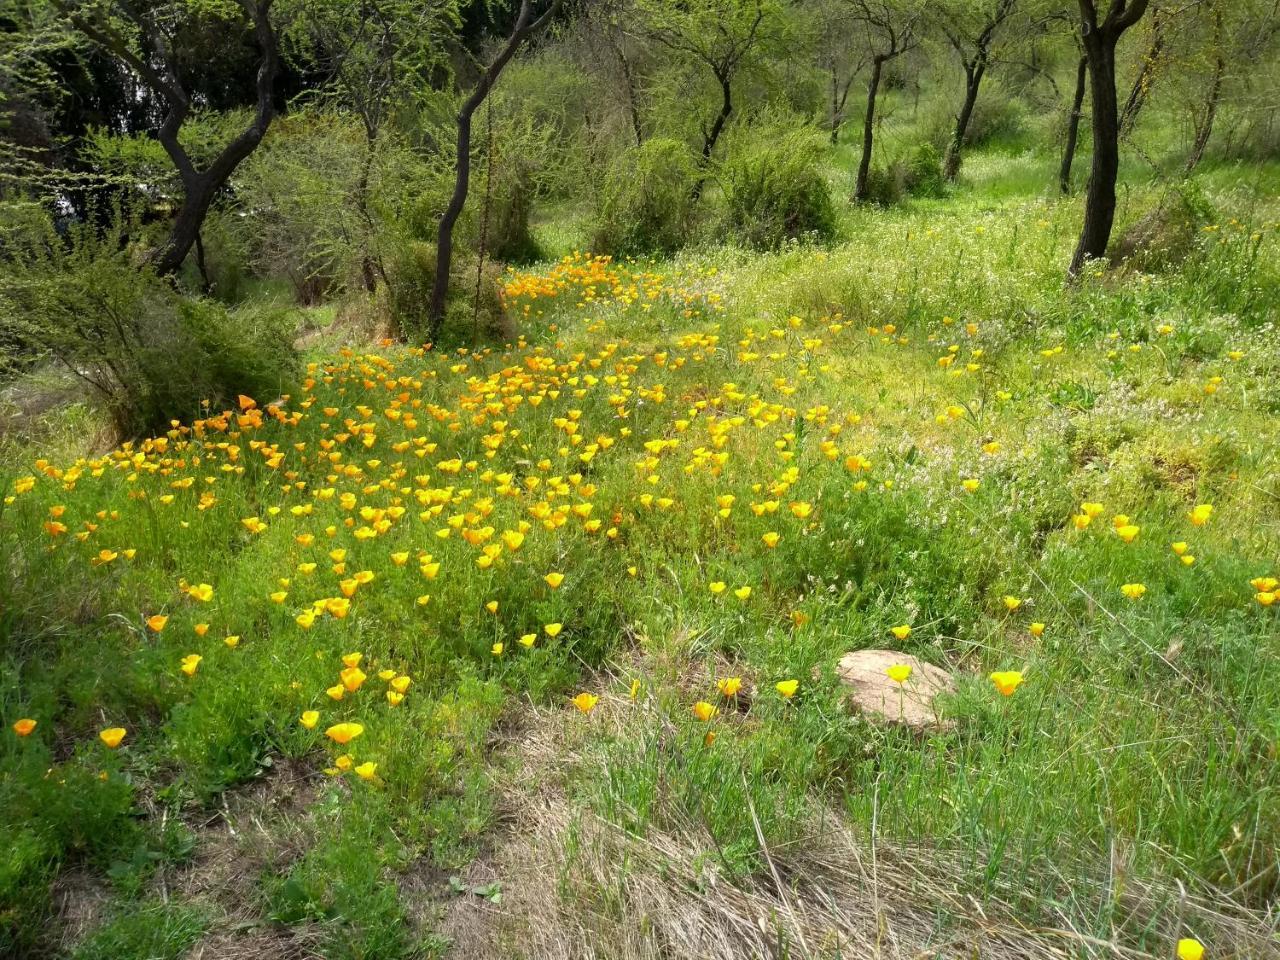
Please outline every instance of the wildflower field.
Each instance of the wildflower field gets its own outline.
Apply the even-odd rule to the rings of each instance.
[[[1095,271],[1071,289],[1061,279],[1078,215],[1071,203],[1016,194],[848,213],[845,243],[760,254],[720,246],[637,264],[575,252],[504,278],[513,342],[444,352],[391,342],[325,343],[288,392],[206,411],[152,439],[93,450],[83,420],[62,412],[42,440],[3,449],[1,534],[0,954],[93,957],[1200,957],[1274,957],[1280,814],[1280,342],[1275,328],[1280,244],[1274,196],[1221,176],[1221,218],[1176,272]],[[912,729],[851,710],[835,667],[843,654],[874,647],[942,667],[955,681],[926,728]],[[919,678],[898,664],[887,675],[906,698]],[[1010,161],[975,157],[975,178]]]

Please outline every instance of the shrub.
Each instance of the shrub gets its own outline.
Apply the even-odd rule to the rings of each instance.
[[[609,167],[600,196],[598,218],[592,244],[595,251],[617,255],[670,253],[685,243],[690,233],[693,209],[693,194],[697,171],[685,145],[670,139],[654,139],[621,153]]]
[[[455,255],[448,294],[443,340],[473,340],[482,336],[489,339],[510,339],[499,292],[502,268],[492,260],[486,260],[481,270],[476,256]],[[429,307],[436,274],[436,245],[424,241],[405,239],[391,247],[387,261],[388,297],[387,307],[392,325],[399,336],[411,342],[422,342],[426,336]]]
[[[868,179],[868,201],[883,206],[890,206],[900,202],[907,196],[933,198],[945,196],[946,190],[940,154],[931,142],[920,143],[909,155],[899,155],[886,164],[872,167]]]
[[[822,150],[818,143],[803,130],[779,131],[775,128],[763,128],[737,145],[722,168],[721,175],[729,228],[746,245],[761,249],[774,249],[787,240],[810,236],[826,240],[835,234],[836,219],[828,185],[821,168]]]
[[[1115,258],[1138,270],[1153,272],[1177,266],[1194,250],[1203,227],[1216,221],[1215,209],[1198,184],[1190,180],[1172,187],[1162,195],[1157,204],[1120,233],[1114,244],[1113,251]]]
[[[903,182],[906,192],[917,197],[939,198],[945,195],[945,182],[942,171],[942,160],[936,148],[928,142],[919,144],[906,161]]]
[[[116,225],[99,234],[86,227],[76,227],[63,239],[48,225],[7,238],[10,257],[0,274],[0,338],[28,355],[56,360],[90,387],[103,405],[123,438],[167,429],[172,419],[190,420],[209,408],[231,405],[239,393],[270,401],[286,388],[297,374],[297,355],[293,346],[293,316],[289,310],[251,307],[233,311],[212,300],[184,297],[168,283],[134,262],[126,240],[132,235],[117,217]]]

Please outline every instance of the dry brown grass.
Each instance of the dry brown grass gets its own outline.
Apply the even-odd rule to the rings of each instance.
[[[580,747],[587,736],[624,735],[628,724],[654,722],[621,697],[604,697],[587,725],[566,710],[529,710],[520,737],[509,745],[521,772],[509,782],[505,839],[465,879],[472,883],[500,879],[504,896],[500,907],[470,895],[451,902],[440,931],[455,943],[449,956],[469,960],[510,957],[532,960],[744,960],[748,958],[819,958],[1051,960],[1091,957],[1136,960],[1158,956],[1135,946],[1130,932],[1146,929],[1148,943],[1172,943],[1189,927],[1215,943],[1214,959],[1278,957],[1274,924],[1221,898],[1207,899],[1112,874],[1088,891],[1073,887],[1074,910],[1042,904],[1035,922],[1019,920],[1017,879],[996,880],[993,892],[979,900],[958,880],[982,868],[968,855],[932,847],[908,847],[861,833],[834,813],[811,822],[804,840],[779,849],[761,844],[765,868],[744,881],[731,881],[718,872],[714,841],[703,826],[667,808],[644,835],[629,832],[569,799],[566,781],[591,775]],[[1113,933],[1104,939],[1072,928],[1081,901],[1102,903],[1114,893]]]

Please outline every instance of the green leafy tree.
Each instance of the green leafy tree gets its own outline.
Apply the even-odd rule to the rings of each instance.
[[[1069,278],[1077,277],[1087,261],[1105,257],[1116,213],[1116,187],[1119,169],[1119,146],[1120,122],[1116,88],[1116,48],[1121,37],[1141,20],[1148,7],[1148,0],[1111,0],[1108,7],[1101,9],[1097,0],[1079,0],[1081,37],[1089,68],[1092,111],[1093,153],[1081,235],[1068,270]]]
[[[273,88],[279,69],[277,32],[272,17],[273,0],[186,0],[179,2],[130,3],[123,0],[49,0],[70,27],[84,35],[134,73],[164,105],[165,113],[156,136],[177,172],[182,188],[182,197],[167,239],[152,252],[150,262],[160,275],[176,273],[195,244],[213,200],[239,166],[260,144],[275,114]],[[249,122],[206,163],[198,163],[181,140],[181,131],[197,106],[189,81],[192,74],[212,68],[209,62],[195,62],[191,42],[209,29],[220,30],[236,43],[244,31],[250,31],[259,56],[255,85],[257,103]]]
[[[679,57],[686,57],[710,71],[719,89],[720,104],[711,122],[702,124],[701,164],[706,168],[734,110],[733,82],[748,57],[765,41],[768,31],[779,23],[779,9],[773,0],[688,0],[679,4],[666,0],[636,0],[636,14],[639,27],[647,37]],[[695,198],[700,194],[705,180],[702,176],[694,186]]]

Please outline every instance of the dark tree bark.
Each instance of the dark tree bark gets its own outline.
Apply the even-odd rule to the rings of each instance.
[[[875,116],[879,89],[882,81],[884,65],[912,49],[918,41],[916,27],[920,14],[916,13],[904,21],[899,19],[890,3],[859,0],[855,19],[861,22],[868,32],[869,55],[872,68],[868,84],[866,111],[864,116],[862,152],[855,184],[854,202],[863,202],[868,199],[869,176],[874,145]]]
[[[990,65],[992,45],[1000,28],[1013,14],[1017,0],[997,0],[977,35],[965,35],[958,23],[944,21],[942,29],[961,60],[966,79],[964,96],[944,158],[943,173],[946,180],[955,181],[961,166],[962,152],[984,77]]]
[[[854,197],[855,201],[862,202],[867,199],[870,168],[874,144],[874,130],[876,105],[885,57],[878,55],[873,59],[871,74],[868,84],[867,102],[864,120],[862,152],[856,179]]]
[[[722,100],[721,108],[709,130],[704,127],[704,142],[701,154],[701,168],[705,171],[709,165],[716,145],[733,111],[731,74],[716,73],[721,88]],[[706,179],[705,174],[699,177],[693,188],[692,196],[695,201],[699,199],[704,188]]]
[[[961,156],[964,143],[986,69],[986,63],[984,59],[974,65],[966,64],[966,91],[944,159],[943,170],[944,177],[950,181],[954,181],[958,175],[961,165]]]
[[[1116,46],[1122,34],[1139,21],[1147,9],[1148,0],[1113,0],[1105,18],[1099,19],[1095,0],[1078,0],[1082,18],[1082,40],[1089,67],[1092,110],[1093,152],[1081,235],[1068,271],[1068,277],[1074,281],[1088,260],[1104,258],[1114,222],[1116,204],[1116,185],[1119,167],[1119,114],[1116,91]]]
[[[744,59],[760,39],[760,29],[765,16],[765,10],[762,0],[756,0],[754,15],[745,33],[735,37],[726,27],[720,26],[720,38],[712,45],[704,44],[700,39],[669,30],[656,30],[651,34],[654,40],[676,53],[692,57],[709,67],[721,89],[721,106],[710,127],[702,126],[704,141],[700,156],[700,175],[692,190],[693,199],[699,199],[705,184],[706,174],[716,145],[733,111],[732,82]]]
[[[433,343],[438,339],[443,322],[452,266],[453,231],[465,205],[469,189],[471,161],[471,124],[474,113],[485,101],[503,70],[523,43],[550,23],[560,7],[562,0],[552,0],[547,10],[535,19],[533,15],[533,0],[521,0],[520,10],[512,32],[502,49],[482,74],[457,115],[457,140],[454,190],[438,226],[436,270],[428,316],[429,337]]]
[[[1158,8],[1153,8],[1152,17],[1152,33],[1151,42],[1145,54],[1121,115],[1120,130],[1122,136],[1127,136],[1132,132],[1140,112],[1144,106],[1155,78],[1155,73],[1166,43],[1162,13]]]
[[[1196,122],[1196,133],[1192,148],[1184,168],[1184,176],[1190,176],[1202,160],[1212,133],[1221,98],[1222,89],[1226,66],[1222,42],[1223,21],[1221,9],[1214,9],[1215,60],[1214,67],[1206,97],[1202,115]]]
[[[128,4],[119,3],[117,12],[138,30],[155,51],[158,62],[135,55],[127,41],[99,9],[87,12],[71,0],[53,0],[54,7],[64,14],[78,30],[130,67],[166,104],[167,111],[157,137],[175,167],[183,188],[183,198],[167,240],[151,255],[150,262],[161,276],[177,273],[196,242],[212,202],[240,164],[258,147],[274,116],[273,89],[278,69],[278,42],[269,17],[273,0],[237,0],[252,24],[260,56],[256,82],[257,107],[251,124],[227,144],[207,168],[199,171],[179,140],[179,133],[192,108],[191,99],[179,80],[176,62],[160,29]]]
[[[1088,58],[1082,55],[1078,64],[1076,81],[1071,110],[1068,121],[1066,138],[1059,176],[1059,185],[1063,195],[1071,194],[1072,186],[1072,171],[1078,140],[1079,130],[1088,79]]]
[[[635,81],[630,60],[621,42],[611,32],[610,39],[612,47],[621,69],[627,100],[628,110],[637,146],[643,145],[643,130]]]

